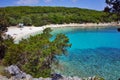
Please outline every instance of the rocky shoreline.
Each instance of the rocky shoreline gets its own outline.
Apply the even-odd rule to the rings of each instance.
[[[94,77],[82,78],[76,77],[72,77],[68,76],[70,77],[65,77],[65,75],[62,79],[58,79],[46,78],[41,78],[43,77],[37,78],[33,78],[29,76],[29,77],[21,79],[18,79],[13,76],[10,78],[5,77],[7,76],[1,76],[0,74],[0,80],[105,80],[103,79],[102,79]]]
[[[73,77],[69,76],[65,76],[60,74],[56,74],[56,73],[51,75],[51,77],[47,78],[39,77],[41,78],[33,78],[30,74],[26,74],[26,73],[21,71],[16,65],[12,65],[10,66],[5,68],[5,72],[10,75],[10,78],[9,78],[5,76],[0,75],[0,80],[105,80],[101,78],[95,76],[86,78],[80,78],[76,76]]]

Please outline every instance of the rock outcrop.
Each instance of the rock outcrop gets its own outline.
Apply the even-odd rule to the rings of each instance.
[[[37,78],[33,78],[32,76],[28,76],[25,78],[21,79],[15,78],[13,75],[12,77],[8,79],[8,78],[4,76],[0,76],[0,80],[105,80],[103,79],[102,79],[94,77],[85,78],[81,78],[74,76],[76,77],[72,77],[68,76],[70,77],[62,76],[64,77],[60,79],[46,78],[41,78],[43,77]]]
[[[10,66],[6,68],[5,67],[5,71],[11,75],[11,78],[7,78],[6,76],[1,76],[0,74],[0,80],[105,80],[101,78],[100,78],[93,76],[95,77],[81,78],[80,78],[76,76],[72,77],[70,76],[67,77],[59,74],[55,74],[57,73],[51,75],[51,78],[41,78],[43,77],[38,78],[34,78],[30,75],[25,73],[26,72],[22,72],[16,65],[12,65]]]
[[[24,78],[28,75],[27,74],[23,72],[15,65],[11,65],[11,66],[5,68],[5,71],[9,73],[10,75],[16,77],[14,78],[20,79]]]

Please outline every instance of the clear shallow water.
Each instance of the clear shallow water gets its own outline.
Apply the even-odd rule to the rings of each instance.
[[[82,30],[79,28],[56,28],[55,30],[54,28],[53,34],[62,33],[66,34],[69,38],[70,39],[70,43],[72,43],[72,46],[69,50],[68,48],[69,53],[67,56],[63,56],[59,57],[58,58],[60,62],[61,67],[56,69],[56,72],[58,72],[62,74],[72,76],[87,77],[97,75],[105,78],[105,80],[118,80],[120,77],[120,32],[116,32],[118,31],[114,28],[98,29],[91,29],[87,30],[87,29]]]

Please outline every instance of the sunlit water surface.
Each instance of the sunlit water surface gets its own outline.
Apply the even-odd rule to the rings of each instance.
[[[52,33],[52,34],[56,35],[58,33],[62,33],[66,34],[69,38],[70,39],[70,43],[72,43],[72,47],[69,49],[68,50],[68,55],[66,56],[62,56],[58,57],[60,64],[61,67],[59,67],[56,69],[54,70],[58,73],[60,73],[64,75],[71,76],[87,77],[97,75],[105,78],[105,80],[118,80],[120,77],[120,32],[118,32],[116,28],[112,28],[98,29],[81,29],[77,27],[78,28],[70,27],[68,28],[55,28]]]

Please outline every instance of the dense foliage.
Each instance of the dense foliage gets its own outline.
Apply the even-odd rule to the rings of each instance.
[[[6,13],[9,17],[9,21],[10,25],[17,25],[19,23],[24,23],[24,25],[32,25],[39,26],[47,24],[55,24],[72,23],[81,23],[94,22],[92,23],[107,22],[116,21],[116,17],[117,18],[115,14],[109,15],[112,13],[107,13],[100,11],[90,10],[86,9],[74,8],[58,7],[31,7],[25,6],[21,6],[19,7],[5,7]],[[2,9],[1,7],[0,10]],[[1,11],[0,13],[2,13]]]
[[[108,5],[109,11],[111,11],[115,13],[120,13],[120,0],[106,0],[106,2]]]
[[[106,0],[106,2],[108,5],[109,6],[105,7],[104,11],[109,12],[116,13],[117,15],[117,21],[119,21],[120,19],[120,0]]]
[[[1,12],[3,13],[0,13],[0,61],[3,57],[4,58],[5,53],[6,49],[6,45],[4,43],[5,38],[5,34],[3,34],[7,31],[8,23],[9,25],[7,15],[5,13],[5,9],[1,8],[0,11]]]
[[[41,77],[39,76],[45,77],[49,77],[51,73],[51,66],[52,62],[56,61],[56,55],[59,55],[66,54],[67,48],[71,46],[71,44],[69,44],[69,39],[63,34],[58,34],[55,38],[55,39],[51,41],[50,38],[53,36],[50,34],[51,30],[52,29],[48,28],[44,30],[43,33],[35,36],[31,36],[31,37],[27,39],[23,39],[19,44],[15,44],[11,42],[13,41],[6,41],[6,43],[8,47],[7,52],[3,61],[3,64],[8,66],[9,65],[16,64],[18,66],[24,71],[30,74],[35,77]]]

